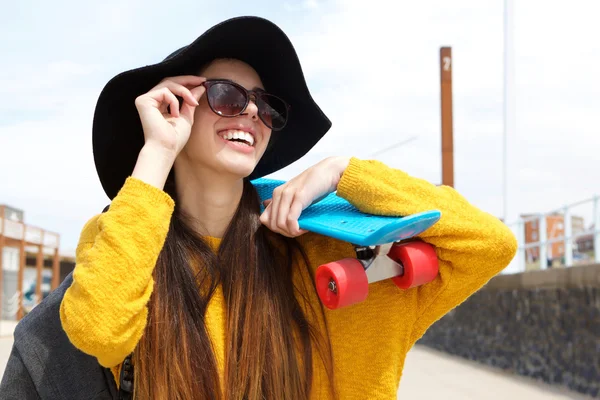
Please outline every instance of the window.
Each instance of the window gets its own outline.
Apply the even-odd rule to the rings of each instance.
[[[20,253],[20,249],[11,247],[3,247],[3,259],[2,266],[5,271],[19,271]]]

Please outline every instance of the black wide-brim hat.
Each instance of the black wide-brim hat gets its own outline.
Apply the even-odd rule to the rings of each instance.
[[[147,92],[165,78],[179,75],[198,74],[201,67],[218,58],[233,58],[246,62],[257,71],[267,91],[280,97],[290,104],[289,120],[285,128],[271,135],[271,141],[264,155],[249,178],[253,179],[265,176],[285,167],[301,158],[320,140],[331,127],[330,121],[312,98],[307,86],[297,54],[290,40],[282,30],[270,21],[257,17],[237,17],[222,22],[212,27],[189,45],[176,51],[159,63],[123,72],[111,79],[103,89],[97,102],[93,123],[93,150],[96,169],[104,190],[110,199],[114,198],[133,171],[138,156],[144,144],[144,137],[138,113],[134,103],[137,96]]]

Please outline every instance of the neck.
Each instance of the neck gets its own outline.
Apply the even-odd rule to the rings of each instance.
[[[243,180],[238,177],[224,175],[204,168],[179,168],[176,174],[176,187],[179,206],[185,214],[191,217],[193,226],[200,235],[213,237],[222,238],[235,213],[242,196],[243,188]]]

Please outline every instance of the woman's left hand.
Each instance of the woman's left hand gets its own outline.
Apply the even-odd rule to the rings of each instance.
[[[329,157],[309,168],[302,173],[274,190],[272,198],[264,201],[265,209],[260,218],[261,222],[271,230],[288,237],[297,237],[307,232],[299,228],[298,219],[302,211],[314,202],[335,191],[342,176],[350,161],[350,157]]]

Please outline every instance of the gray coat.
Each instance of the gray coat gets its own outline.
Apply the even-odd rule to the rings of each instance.
[[[73,346],[62,328],[59,314],[60,304],[65,292],[72,282],[72,275],[68,275],[64,282],[18,324],[14,334],[14,344],[0,387],[0,400],[32,400],[36,399],[69,400],[92,400],[119,399],[120,395],[111,371],[101,366],[96,358],[83,353]]]

